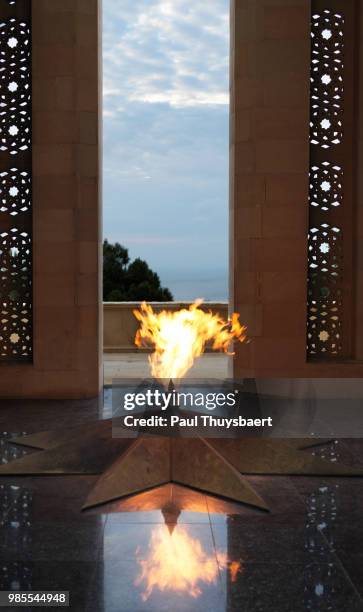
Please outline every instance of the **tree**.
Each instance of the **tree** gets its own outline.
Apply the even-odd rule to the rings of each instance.
[[[112,244],[105,240],[103,244],[103,273],[104,277],[103,288],[103,298],[105,302],[118,301],[172,301],[173,297],[170,291],[166,288],[162,288],[159,276],[149,268],[148,264],[139,258],[130,263],[128,250],[118,243]]]

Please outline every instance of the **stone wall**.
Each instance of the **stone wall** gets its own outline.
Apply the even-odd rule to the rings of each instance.
[[[307,244],[309,184],[310,52],[311,4],[305,0],[236,0],[232,3],[231,22],[231,185],[230,189],[231,231],[230,270],[231,308],[241,313],[241,318],[248,326],[252,342],[237,347],[233,374],[237,377],[339,377],[363,375],[362,352],[349,362],[306,363],[307,280]]]
[[[34,361],[32,365],[1,365],[0,397],[14,397],[80,398],[97,396],[101,383],[101,322],[102,312],[100,282],[100,246],[101,232],[100,169],[99,100],[101,84],[99,76],[100,37],[99,28],[99,0],[34,0],[32,20],[33,36],[33,191],[34,225],[33,229],[34,269]]]
[[[135,337],[139,324],[132,312],[140,307],[140,302],[119,302],[117,303],[104,303],[104,351],[107,353],[120,353],[138,350],[135,346]],[[153,303],[152,306],[155,312],[163,310],[169,310],[171,311],[189,307],[192,302],[176,302],[166,303]],[[220,315],[226,319],[228,316],[228,303],[205,303],[204,308]]]

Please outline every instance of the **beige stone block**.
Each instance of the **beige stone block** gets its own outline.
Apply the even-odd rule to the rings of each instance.
[[[265,304],[279,302],[281,309],[285,303],[293,302],[306,304],[307,296],[307,260],[304,269],[304,274],[287,274],[283,271],[265,271],[260,274],[260,299]]]
[[[99,289],[99,282],[97,274],[79,274],[77,278],[77,302],[76,302],[78,306],[97,306],[101,297]]]
[[[274,206],[279,207],[283,206],[296,207],[305,207],[307,212],[308,206],[309,188],[308,173],[302,173],[302,167],[298,174],[274,174],[266,175],[266,203],[270,206]]]
[[[256,108],[253,112],[253,123],[252,134],[256,139],[269,140],[308,140],[309,136],[309,111],[308,107],[304,109],[268,108]]]
[[[90,145],[98,143],[99,137],[98,131],[99,129],[98,113],[92,112],[79,112],[79,139],[81,144],[88,144]]]
[[[76,102],[76,80],[71,77],[57,77],[55,80],[55,107],[60,110],[65,111],[74,111]]]
[[[255,270],[260,272],[269,271],[280,271],[289,272],[292,276],[298,270],[305,269],[307,258],[307,243],[306,238],[264,238],[262,239],[256,239],[251,241],[251,248],[250,261],[253,265]]]
[[[43,276],[40,281],[35,281],[34,286],[34,302],[36,309],[40,307],[52,307],[50,308],[68,307],[73,308],[75,303],[76,297],[75,274],[75,267],[73,273],[65,275],[61,273],[57,274],[54,272]],[[50,253],[46,255],[50,256]]]
[[[33,46],[32,63],[33,77],[43,77],[70,76],[74,74],[75,68],[74,47],[65,45],[48,44],[44,45],[35,43],[34,41]]]
[[[77,99],[77,106],[78,110],[89,112],[98,112],[99,99],[98,90],[98,81],[91,79],[88,80],[83,78],[78,80]]]
[[[245,2],[242,4],[237,4],[234,19],[232,22],[232,27],[234,31],[234,43],[235,47],[242,43],[256,40],[259,34],[257,26],[257,9],[253,6]]]
[[[248,0],[246,1],[258,2],[262,8],[269,7],[305,7],[306,10],[306,0]]]
[[[282,108],[300,108],[306,111],[310,104],[309,87],[305,84],[309,83],[310,75],[310,59],[305,68],[300,73],[296,71],[291,71],[280,74],[276,71],[272,74],[265,72],[263,80],[263,95],[265,107]]]
[[[77,116],[71,112],[49,111],[42,110],[33,112],[33,136],[38,144],[64,144],[75,143],[78,135]]]
[[[32,102],[33,112],[54,110],[56,107],[56,80],[53,78],[49,78],[37,77],[33,76],[32,89]]]
[[[257,58],[257,45],[256,41],[252,42],[241,42],[236,43],[234,51],[234,61],[233,65],[234,71],[234,78],[256,77]]]
[[[94,372],[98,364],[97,343],[98,336],[96,332],[93,337],[79,337],[77,346],[78,350],[78,368],[82,373],[82,371],[89,372]]]
[[[245,76],[243,77],[239,77],[235,79],[233,88],[234,94],[234,103],[236,108],[254,108],[263,105],[264,97],[264,90],[262,78]]]
[[[234,285],[234,301],[237,310],[239,304],[256,304],[261,302],[260,289],[260,274],[253,271],[244,270],[242,275],[237,277],[233,275],[232,282]]]
[[[238,109],[235,115],[232,116],[233,120],[233,127],[231,136],[237,144],[240,142],[245,142],[249,140],[251,136],[251,118],[249,110],[242,109]]]
[[[237,378],[251,378],[254,376],[252,368],[253,362],[253,340],[249,342],[239,343],[235,343],[234,348],[235,356],[233,360],[233,377]]]
[[[260,206],[264,204],[265,200],[265,194],[266,190],[265,185],[265,179],[263,175],[258,175],[238,174],[235,179],[236,183],[236,198],[234,204],[235,208]]]
[[[264,39],[301,39],[308,40],[310,36],[310,7],[308,4],[295,6],[287,6],[282,4],[275,6],[264,6],[262,10],[262,27]]]
[[[42,19],[47,12],[52,13],[58,13],[69,12],[74,13],[75,9],[75,0],[37,0],[32,3],[32,9],[34,21],[40,16]]]
[[[98,274],[100,263],[99,242],[86,242],[82,241],[78,243],[79,249],[79,272],[82,274],[91,275]]]
[[[66,209],[47,209],[35,212],[35,226],[36,230],[35,237],[37,243],[51,243],[58,242],[62,243],[71,242],[75,239],[75,224],[74,211]]]
[[[253,367],[258,378],[260,374],[263,369],[276,372],[276,376],[289,377],[291,369],[304,368],[306,360],[306,336],[296,336],[289,338],[280,337],[276,338],[269,337],[265,336],[253,339]]]
[[[78,209],[76,212],[76,231],[77,239],[81,242],[98,243],[99,237],[101,233],[99,211],[96,209]]]
[[[94,81],[97,69],[99,62],[99,49],[96,43],[91,46],[77,46],[75,53],[75,68],[78,78],[88,80]],[[96,81],[96,82],[98,86],[98,81]]]
[[[256,171],[262,173],[296,173],[303,172],[305,168],[308,175],[309,161],[309,146],[307,140],[259,140],[255,142],[256,160]]]
[[[93,177],[98,177],[100,169],[99,164],[99,152],[98,147],[94,145],[89,145],[81,144],[77,146],[76,165],[76,172],[81,176],[90,178]]]
[[[234,154],[234,166],[236,174],[247,174],[255,172],[256,162],[256,156],[255,147],[254,143],[249,142],[245,143],[235,143]]]
[[[53,12],[43,12],[40,18],[34,19],[32,23],[32,36],[37,45],[46,44],[52,45],[57,44],[73,46],[75,42],[75,15],[70,11],[58,12],[57,13]]]
[[[239,283],[240,282],[241,274],[247,272],[256,272],[256,250],[259,239],[244,238],[234,239],[234,249],[235,277]]]
[[[34,176],[33,181],[33,200],[35,208],[41,206],[41,210],[50,209],[71,209],[76,207],[77,203],[77,182],[74,176]],[[95,200],[93,200],[92,205],[95,206]]]
[[[38,144],[37,139],[37,133],[34,134],[33,155],[33,174],[35,177],[42,176],[53,176],[72,175],[75,169],[74,162],[75,162],[74,147],[70,144],[56,144],[50,145]]]
[[[241,207],[235,209],[234,224],[234,234],[236,238],[257,238],[262,236],[262,210],[261,206],[257,206],[253,207]]]
[[[82,306],[77,308],[78,318],[78,325],[77,325],[79,337],[82,338],[92,338],[95,346],[97,342],[99,323],[99,315],[96,308],[93,306]],[[93,352],[95,349],[93,346]]]
[[[308,206],[302,201],[300,207],[296,206],[290,209],[288,206],[276,207],[270,207],[266,206],[263,210],[262,221],[262,233],[263,237],[273,238],[274,237],[298,237],[303,238],[307,236],[308,230]]]
[[[278,75],[294,73],[296,78],[300,78],[306,74],[307,69],[310,69],[310,40],[303,41],[275,40],[266,40],[260,42],[257,47],[256,59],[257,73],[263,75],[271,75],[278,74]]]
[[[261,336],[263,328],[263,309],[261,304],[243,304],[245,303],[239,304],[235,303],[236,309],[240,316],[240,320],[243,325],[247,327],[247,336],[250,338]]]
[[[34,318],[34,364],[36,368],[44,371],[61,370],[71,370],[75,368],[77,352],[76,348],[77,338],[77,332],[75,312],[75,307],[57,307],[53,305],[48,307],[40,307],[35,309]],[[55,386],[59,387],[59,383]]]
[[[99,0],[74,0],[76,1],[77,11],[80,13],[95,15],[99,14],[98,13],[99,7]]]
[[[306,305],[306,301],[296,302],[287,301],[282,303],[272,302],[263,305],[263,334],[270,338],[290,338],[303,337],[306,332],[306,322],[307,318]]]
[[[37,241],[35,245],[34,254],[34,286],[43,286],[48,289],[58,283],[62,279],[66,282],[71,283],[75,276],[78,270],[78,250],[76,242],[55,242],[47,245],[41,244]],[[49,277],[46,281],[42,281],[44,277]],[[53,275],[53,281],[51,278]]]
[[[99,210],[102,210],[101,196],[97,177],[93,178],[81,177],[78,180],[78,207],[84,209],[93,209],[98,206],[95,204],[99,201]]]
[[[77,41],[78,45],[88,47],[93,47],[97,45],[98,39],[98,32],[99,26],[97,18],[93,15],[82,12],[77,14]]]

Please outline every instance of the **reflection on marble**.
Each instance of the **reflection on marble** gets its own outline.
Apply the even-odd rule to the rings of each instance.
[[[208,496],[170,484],[132,498],[122,500],[82,513],[78,510],[97,477],[49,477],[40,478],[0,478],[0,589],[70,589],[72,611],[79,612],[316,612],[362,612],[363,569],[362,478],[278,477],[247,477],[257,487],[272,509],[269,514]],[[44,412],[37,406],[3,407],[0,417],[7,438],[25,430],[30,432],[48,429],[53,420],[59,426],[93,420],[97,407],[87,403],[82,411],[82,404],[58,402]],[[309,451],[322,455],[334,462],[338,458],[353,465],[362,461],[363,443],[356,440],[352,443],[341,441]],[[22,455],[27,450],[8,445],[4,436],[0,441],[0,462],[6,462]]]
[[[187,526],[176,526],[171,533],[166,525],[158,525],[152,529],[148,546],[146,551],[136,550],[136,556],[140,571],[134,582],[135,586],[142,586],[142,600],[147,602],[154,590],[174,592],[187,595],[192,598],[197,598],[201,596],[205,586],[216,583],[218,579],[218,565],[213,551],[208,555],[204,549],[200,540],[190,534]],[[222,567],[226,566],[227,557],[226,553],[219,552],[218,558]]]
[[[22,560],[28,556],[31,545],[32,510],[32,491],[14,484],[6,483],[0,485],[0,535],[1,539],[0,554],[0,590],[32,590],[32,566]],[[7,444],[6,440],[13,436],[13,432],[2,432],[0,440],[0,462],[3,464],[23,456],[26,451]],[[19,550],[24,554],[22,559],[18,554]]]

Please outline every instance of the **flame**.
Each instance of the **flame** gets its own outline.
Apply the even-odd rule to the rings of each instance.
[[[228,567],[227,555],[221,552],[217,553],[218,565],[214,555],[208,556],[203,549],[200,541],[191,537],[184,526],[177,526],[172,535],[168,532],[166,525],[156,527],[152,532],[148,555],[145,559],[137,558],[138,562],[141,568],[140,574],[134,582],[137,587],[145,582],[146,588],[142,595],[143,601],[147,601],[156,587],[162,592],[168,590],[183,593],[188,593],[191,597],[196,598],[202,594],[201,584],[214,584],[218,577],[219,568],[224,568]],[[229,566],[231,580],[235,581],[238,573],[241,569],[241,564],[233,561]]]
[[[156,314],[150,305],[142,303],[140,310],[134,310],[134,314],[141,324],[135,339],[136,346],[152,346],[155,350],[149,358],[152,374],[155,378],[168,380],[183,378],[198,357],[203,354],[207,342],[212,342],[212,350],[221,350],[228,354],[230,345],[233,339],[243,342],[246,338],[246,328],[239,323],[239,316],[236,312],[226,321],[219,315],[203,311],[200,307],[203,300],[198,300],[188,308],[175,311],[162,311]]]

